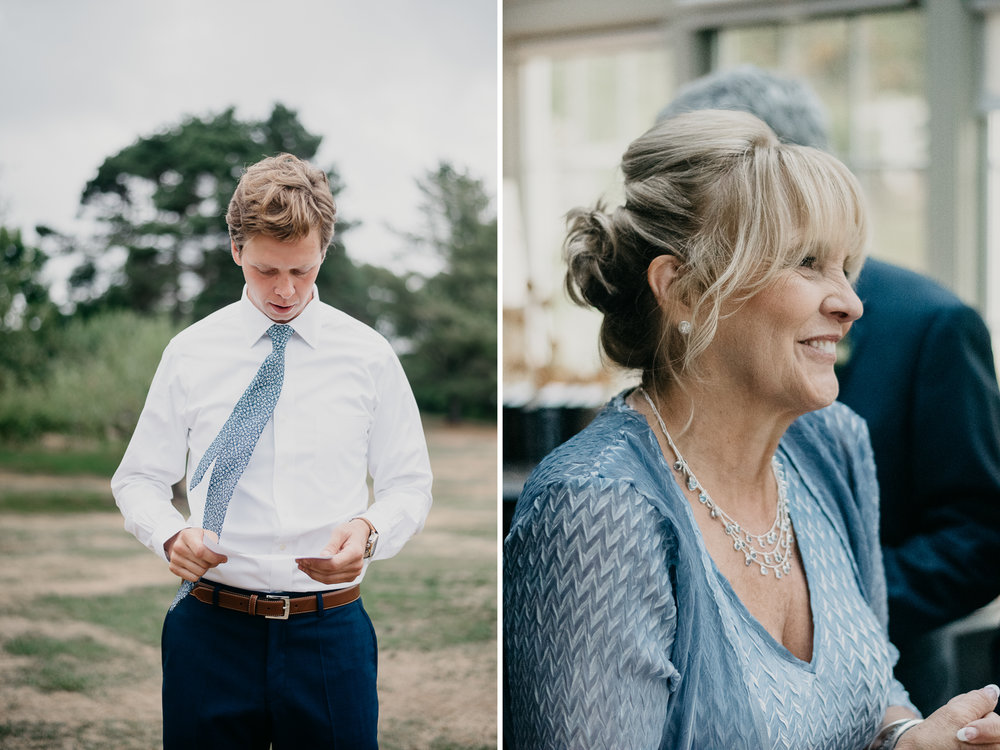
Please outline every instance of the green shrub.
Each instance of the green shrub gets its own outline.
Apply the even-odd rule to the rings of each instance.
[[[164,316],[146,317],[127,311],[101,314],[85,320],[72,320],[60,333],[58,352],[43,382],[27,386],[10,387],[0,392],[0,439],[11,441],[30,439],[47,432],[119,440],[130,435],[144,403],[147,390],[163,349],[180,327]]]

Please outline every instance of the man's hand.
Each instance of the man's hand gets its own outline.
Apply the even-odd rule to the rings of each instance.
[[[216,553],[207,548],[203,543],[204,535],[210,535],[211,539],[217,541],[218,537],[212,532],[199,528],[186,528],[176,534],[164,544],[164,549],[168,558],[170,571],[185,580],[196,583],[204,573],[220,564],[227,562],[228,557]]]
[[[357,519],[338,526],[333,530],[330,540],[320,554],[331,555],[330,559],[302,558],[297,559],[299,569],[311,578],[323,584],[348,583],[358,577],[363,569],[363,555],[369,535],[369,525],[361,519]]]

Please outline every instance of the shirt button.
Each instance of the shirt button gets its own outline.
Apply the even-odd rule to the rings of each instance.
[[[283,551],[286,549],[286,545],[285,544],[281,544],[279,548],[282,552]]]

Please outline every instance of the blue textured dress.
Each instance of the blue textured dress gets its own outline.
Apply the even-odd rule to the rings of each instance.
[[[787,432],[777,453],[787,479],[791,518],[809,586],[814,628],[812,662],[802,662],[775,640],[745,608],[706,550],[690,505],[680,490],[645,419],[618,396],[586,430],[545,458],[524,487],[504,549],[504,633],[509,686],[505,710],[505,739],[513,749],[582,748],[729,750],[773,748],[856,750],[871,741],[889,704],[913,707],[891,671],[897,654],[887,639],[885,585],[878,539],[878,507],[874,465],[864,422],[840,403],[802,417]]]

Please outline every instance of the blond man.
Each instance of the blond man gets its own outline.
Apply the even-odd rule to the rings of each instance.
[[[280,154],[247,168],[227,210],[232,256],[247,282],[241,298],[179,333],[166,347],[134,434],[111,486],[128,530],[165,561],[183,583],[165,619],[162,641],[164,737],[165,748],[230,748],[377,747],[376,637],[360,600],[360,585],[370,561],[393,556],[422,526],[431,505],[431,474],[418,411],[401,366],[387,342],[375,331],[319,300],[315,282],[334,232],[336,209],[325,173],[290,154]],[[171,486],[187,475],[190,518],[185,518],[171,504]],[[369,502],[368,475],[373,479],[374,501]]]

